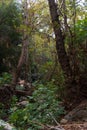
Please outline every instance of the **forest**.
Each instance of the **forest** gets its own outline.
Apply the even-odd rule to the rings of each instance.
[[[87,0],[0,0],[0,130],[87,130]]]

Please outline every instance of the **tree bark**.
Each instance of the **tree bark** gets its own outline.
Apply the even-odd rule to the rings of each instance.
[[[58,56],[58,60],[65,75],[65,76],[69,78],[69,76],[70,78],[72,73],[71,69],[68,56],[67,55],[65,48],[64,42],[64,38],[62,33],[61,26],[59,18],[59,13],[57,3],[56,5],[55,0],[48,0],[50,12],[51,17],[54,31],[56,43],[56,48]]]
[[[28,29],[27,31],[28,25],[28,5],[27,0],[25,0],[24,3],[23,10],[24,8],[24,21],[23,22],[25,27],[24,32],[23,41],[21,54],[19,59],[17,67],[13,77],[13,84],[15,85],[17,82],[18,78],[20,74],[21,69],[24,63],[26,63],[28,58],[27,55],[28,57],[28,50],[29,40]]]

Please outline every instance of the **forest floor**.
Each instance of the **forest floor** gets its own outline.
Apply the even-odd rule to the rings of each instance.
[[[61,124],[57,123],[59,125],[52,127],[49,128],[51,129],[43,129],[46,130],[87,130],[87,100],[84,100],[81,102],[73,109],[67,114],[66,114],[60,122],[60,123]]]
[[[75,123],[69,123],[71,124],[67,123],[66,125],[62,125],[62,127],[66,130],[87,130],[87,122],[81,122],[83,123],[79,122],[80,123],[73,122]]]
[[[87,100],[82,101],[79,105],[76,106],[78,107],[76,107],[65,116],[61,121],[62,127],[66,130],[87,130]]]
[[[87,122],[72,122],[72,123],[68,123],[64,125],[60,125],[60,124],[56,126],[48,126],[48,128],[43,129],[43,130],[87,130]],[[41,130],[42,130],[42,129]]]
[[[60,122],[60,126],[62,126],[62,128],[65,128],[63,130],[87,130],[87,99],[86,99],[82,101],[77,105],[74,104],[73,106],[74,106],[72,110],[68,110],[70,111],[68,112],[67,113]],[[11,95],[10,92],[9,92],[5,89],[0,89],[2,90],[0,94],[1,96],[2,94],[0,101],[3,101],[3,103],[5,99],[6,98],[2,97],[6,95],[7,92],[7,95]],[[54,126],[54,129],[48,129],[51,130],[62,130],[62,129],[56,129]],[[5,95],[4,94],[3,90],[4,91],[6,91]],[[21,103],[22,103],[26,103],[22,101]],[[8,98],[10,98],[9,96]],[[22,105],[24,104],[20,104]],[[46,130],[45,128],[44,130]]]

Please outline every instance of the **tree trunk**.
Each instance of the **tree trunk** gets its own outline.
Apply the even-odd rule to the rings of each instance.
[[[69,61],[65,48],[64,42],[64,38],[62,33],[61,28],[59,17],[59,13],[57,3],[56,5],[55,0],[48,0],[50,12],[53,26],[54,32],[55,33],[56,47],[58,56],[58,60],[64,73],[67,78],[71,77],[72,72],[71,69]]]
[[[29,45],[27,38],[24,42],[23,40],[23,44],[20,58],[18,63],[17,68],[14,74],[13,83],[16,84],[19,76],[20,74],[21,69],[23,65],[26,61],[28,50],[28,43]]]
[[[24,63],[26,63],[28,58],[27,55],[28,57],[28,50],[29,40],[29,36],[27,28],[28,28],[28,5],[27,0],[25,0],[24,3],[23,10],[24,8],[24,22],[23,22],[25,27],[24,30],[24,34],[22,48],[21,54],[19,59],[17,67],[13,77],[13,84],[15,85],[17,82],[18,78],[20,74],[21,69]]]

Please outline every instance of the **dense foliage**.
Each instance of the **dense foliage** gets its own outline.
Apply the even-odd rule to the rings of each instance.
[[[54,83],[48,83],[48,84],[44,86],[45,85],[41,84],[37,85],[37,89],[34,92],[32,96],[28,96],[28,98],[27,96],[29,103],[25,105],[27,106],[23,108],[19,106],[20,107],[14,106],[12,107],[10,113],[11,111],[10,119],[9,121],[14,124],[17,128],[21,129],[21,130],[25,128],[27,129],[29,126],[29,129],[33,129],[37,130],[42,127],[39,123],[44,124],[48,123],[49,124],[56,124],[56,121],[54,120],[60,120],[60,116],[64,114],[65,113],[64,109],[61,105],[61,101],[58,101],[58,98],[56,93],[56,89],[57,89],[55,85],[52,84]]]
[[[18,1],[14,0],[8,0],[5,2],[1,0],[0,5],[0,92],[2,92],[8,83],[12,87],[14,91],[11,96],[9,107],[5,106],[7,104],[0,103],[0,118],[4,119],[11,123],[15,126],[17,130],[40,130],[43,125],[48,124],[52,125],[57,123],[65,113],[65,109],[63,105],[67,101],[66,94],[69,99],[74,100],[74,96],[75,97],[83,98],[80,96],[84,95],[87,97],[85,93],[86,92],[87,78],[86,80],[87,74],[87,20],[86,1],[82,2],[65,0],[61,1],[55,2],[54,4],[56,8],[56,13],[58,13],[57,19],[53,19],[52,18],[52,11],[50,14],[50,7],[48,3],[54,2],[54,0],[47,2],[43,0],[35,1],[31,0],[27,4],[26,0],[18,3]],[[33,85],[29,86],[28,91],[33,87],[33,92],[29,95],[25,95],[25,97],[16,94],[16,90],[22,91],[24,92],[27,83]],[[71,75],[68,75],[66,69],[66,65],[60,63],[65,63],[65,61],[68,61],[70,66],[71,71]],[[63,41],[63,50],[62,48],[54,44],[60,41],[57,40]],[[28,103],[24,106],[18,105],[23,99]],[[57,29],[61,29],[59,31],[61,34],[62,39],[55,33]],[[10,92],[6,90],[5,97]],[[21,86],[20,82],[23,80],[25,81]],[[61,52],[65,51],[66,56]],[[65,1],[65,6],[63,2],[63,1]],[[58,24],[55,20],[59,22]],[[68,57],[68,60],[65,59]],[[63,72],[66,71],[66,74]]]
[[[8,4],[0,4],[0,61],[1,65],[0,68],[0,72],[10,71],[8,70],[12,68],[12,64],[13,65],[17,62],[15,61],[14,60],[15,57],[17,60],[16,53],[18,53],[17,50],[18,47],[16,46],[20,43],[21,43],[22,38],[21,35],[22,34],[17,31],[18,26],[19,28],[21,23],[20,16],[20,9],[19,9],[17,4],[16,3],[12,3],[12,2]]]

